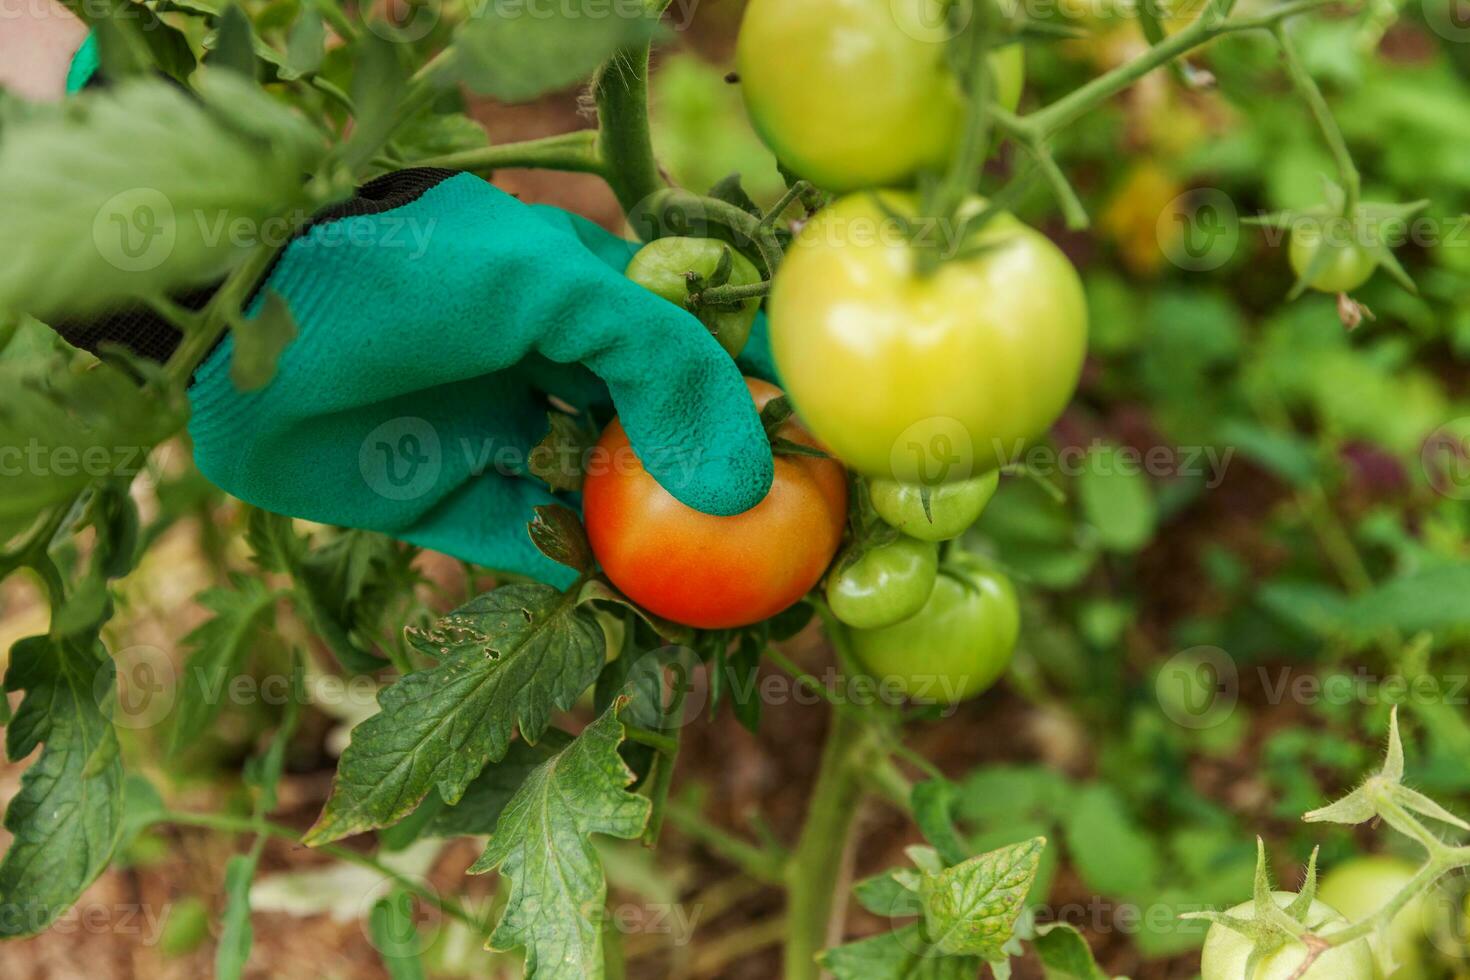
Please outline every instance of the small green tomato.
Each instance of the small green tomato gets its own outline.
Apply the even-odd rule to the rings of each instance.
[[[840,563],[828,579],[826,594],[833,614],[844,623],[860,629],[875,629],[899,623],[918,612],[925,605],[934,587],[938,568],[938,545],[899,535],[891,542],[871,547],[850,563]]]
[[[1299,279],[1307,276],[1318,253],[1325,250],[1327,255],[1322,264],[1307,282],[1311,288],[1328,294],[1347,293],[1363,285],[1373,274],[1378,262],[1368,249],[1358,242],[1349,240],[1350,234],[1347,230],[1334,227],[1325,228],[1318,222],[1305,222],[1294,228],[1290,235],[1289,260],[1292,268]]]
[[[929,507],[927,513],[922,500],[925,488],[886,479],[872,479],[869,484],[871,500],[876,511],[884,521],[909,536],[926,541],[945,541],[957,537],[974,524],[995,493],[999,482],[999,470],[993,470],[988,473],[962,482],[941,484],[929,487]]]
[[[706,279],[715,274],[725,253],[730,252],[732,266],[727,285],[753,285],[763,281],[754,264],[724,243],[710,239],[673,237],[655,240],[640,250],[624,270],[628,278],[681,307],[687,308],[691,285],[690,273]],[[709,308],[696,311],[700,319],[726,351],[733,357],[739,354],[746,344],[760,305],[760,298],[751,298],[725,308]]]

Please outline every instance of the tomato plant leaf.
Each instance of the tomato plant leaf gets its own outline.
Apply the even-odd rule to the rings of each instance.
[[[0,362],[0,389],[7,393],[0,403],[0,445],[20,448],[23,464],[9,466],[0,500],[0,530],[28,525],[44,508],[70,499],[85,487],[99,470],[125,476],[138,467],[145,452],[183,424],[183,402],[150,397],[122,372],[107,364],[82,365],[65,356],[49,359],[42,368],[19,361]]]
[[[409,640],[418,650],[440,661],[434,667],[409,674],[379,694],[380,712],[355,728],[350,745],[341,758],[331,797],[304,842],[314,845],[396,822],[408,814],[436,787],[446,803],[456,804],[487,762],[504,758],[517,724],[524,739],[535,743],[548,728],[553,711],[568,710],[595,680],[606,655],[606,641],[599,625],[589,611],[577,609],[575,598],[540,584],[515,584],[481,595],[426,630],[408,629]]]
[[[585,530],[575,512],[565,506],[550,505],[534,507],[535,517],[529,526],[530,537],[538,549],[549,558],[584,575],[592,569],[594,562]]]
[[[953,785],[945,780],[929,780],[915,785],[911,793],[911,802],[914,812],[914,819],[925,838],[938,852],[948,865],[958,864],[965,860],[969,853],[954,827],[951,817]]]
[[[1035,838],[975,857],[935,874],[922,876],[919,892],[923,907],[925,931],[937,948],[950,955],[975,955],[991,958],[999,954],[1008,941],[1037,871],[1041,853],[1046,843],[1045,838]]]
[[[1126,553],[1139,550],[1152,539],[1156,523],[1156,509],[1148,479],[1137,462],[1130,463],[1128,458],[1117,446],[1103,446],[1090,452],[1086,465],[1078,480],[1078,499],[1085,517],[1097,531],[1099,543],[1107,550]]]
[[[184,675],[178,701],[179,710],[171,734],[171,752],[176,753],[195,743],[218,712],[225,687],[239,672],[251,642],[259,629],[269,627],[273,619],[273,606],[276,596],[259,577],[234,576],[229,589],[210,589],[200,594],[196,600],[214,615],[185,637],[184,644],[192,650],[184,666]]]
[[[818,959],[838,980],[974,980],[983,966],[983,959],[971,956],[947,956],[926,943],[918,926],[912,925],[891,932],[824,951]]]
[[[284,298],[274,290],[267,290],[259,314],[249,319],[240,318],[232,324],[231,333],[234,342],[230,372],[233,383],[240,391],[253,391],[265,386],[275,375],[277,362],[284,348],[295,339],[299,333],[296,323]]]
[[[1033,941],[1049,980],[1109,980],[1109,976],[1097,966],[1087,942],[1076,928],[1065,923],[1053,923],[1037,927],[1036,937]]]
[[[314,73],[321,67],[325,54],[325,30],[321,14],[311,4],[303,4],[301,11],[288,36],[284,63],[279,74],[282,79],[290,80]]]
[[[630,840],[641,835],[650,815],[651,801],[626,791],[634,776],[617,752],[624,735],[618,715],[625,701],[619,700],[560,752],[533,771],[505,809],[484,853],[469,871],[478,874],[497,868],[511,883],[507,905],[490,941],[495,948],[525,947],[527,980],[600,980],[604,975],[600,921],[607,888],[604,873],[590,838],[594,833]]]
[[[1470,612],[1464,598],[1470,594],[1470,561],[1426,567],[1391,580],[1353,599],[1347,607],[1346,622],[1349,627],[1366,635],[1375,635],[1391,629],[1410,635],[1422,631],[1437,632],[1464,627],[1470,623]]]
[[[596,444],[596,435],[585,428],[574,417],[558,412],[549,413],[549,429],[547,435],[529,454],[528,467],[532,475],[544,481],[555,492],[580,492],[585,477],[584,464],[587,452]]]
[[[326,149],[317,132],[294,112],[233,72],[199,72],[197,100],[172,83],[151,78],[131,79],[105,91],[82,93],[58,108],[8,126],[0,151],[0,207],[6,215],[7,233],[26,243],[0,269],[0,311],[27,311],[40,316],[61,312],[92,313],[124,300],[212,282],[246,254],[246,244],[231,229],[260,227],[266,219],[326,202],[312,199],[316,183],[303,181]]]
[[[0,897],[8,913],[0,921],[0,937],[27,936],[43,930],[72,905],[105,866],[113,853],[122,825],[123,773],[115,731],[103,708],[114,692],[115,668],[100,642],[91,637],[57,641],[44,636],[20,640],[11,649],[4,690],[26,692],[6,730],[7,757],[17,763],[42,745],[41,755],[22,775],[20,788],[7,807],[3,825],[14,837],[0,865]]]
[[[916,916],[922,914],[922,906],[915,888],[916,882],[910,880],[913,872],[890,871],[861,881],[854,886],[854,895],[863,908],[876,915],[893,918]]]
[[[558,729],[549,729],[535,745],[519,740],[512,743],[504,758],[488,764],[468,786],[457,804],[442,806],[428,823],[423,833],[432,836],[450,837],[492,834],[506,805],[525,782],[530,773],[565,749],[573,741],[572,736]]]
[[[1087,886],[1100,894],[1127,896],[1148,894],[1160,876],[1160,857],[1151,839],[1133,820],[1118,793],[1106,785],[1096,784],[1079,789],[1062,819],[1067,845],[1079,873]]]
[[[686,644],[693,641],[694,631],[690,628],[659,617],[646,611],[614,589],[610,584],[600,579],[591,579],[583,585],[578,598],[579,604],[594,603],[610,603],[634,612],[663,639],[672,644]]]
[[[454,41],[461,81],[478,94],[491,96],[509,102],[523,102],[581,81],[621,49],[645,43],[660,31],[655,16],[588,16],[579,3],[559,6],[556,13],[533,14],[501,1],[484,5],[457,30]]]

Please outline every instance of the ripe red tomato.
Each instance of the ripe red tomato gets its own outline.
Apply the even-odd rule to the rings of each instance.
[[[732,628],[768,619],[801,599],[821,578],[841,542],[847,511],[847,486],[842,466],[831,458],[776,455],[774,483],[766,498],[746,513],[727,517],[707,515],[681,504],[648,474],[633,452],[621,424],[616,419],[604,430],[583,488],[585,525],[596,557],[612,583],[643,608],[669,620],[703,629]],[[746,379],[758,408],[780,395],[780,390],[762,381]],[[787,422],[778,435],[815,448],[818,444],[797,423]]]

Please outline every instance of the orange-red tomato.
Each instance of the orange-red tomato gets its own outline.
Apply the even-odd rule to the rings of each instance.
[[[741,514],[725,517],[707,515],[679,503],[642,468],[618,419],[604,430],[583,488],[584,520],[595,555],[611,582],[646,610],[681,624],[708,629],[740,627],[766,619],[794,604],[820,580],[840,544],[846,519],[847,489],[843,467],[833,459],[778,454],[772,490],[757,506]],[[746,379],[758,408],[782,393],[776,387],[758,380]],[[814,447],[812,436],[794,422],[787,422],[778,435]]]

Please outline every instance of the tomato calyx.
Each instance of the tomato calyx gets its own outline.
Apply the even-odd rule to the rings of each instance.
[[[781,430],[794,416],[794,409],[787,396],[781,395],[768,402],[761,411],[760,416],[762,425],[774,456],[797,456],[826,459],[831,458],[829,454],[818,448],[797,442],[780,434]]]
[[[1288,209],[1243,219],[1244,224],[1290,233],[1291,263],[1297,277],[1287,299],[1296,299],[1310,289],[1345,295],[1364,283],[1377,268],[1383,268],[1404,290],[1417,295],[1417,286],[1392,253],[1393,237],[1406,233],[1408,222],[1430,205],[1428,199],[1403,204],[1388,202],[1364,202],[1353,200],[1341,185],[1327,181],[1324,204],[1301,210]],[[1350,328],[1361,322],[1363,308],[1343,307],[1342,318]]]

